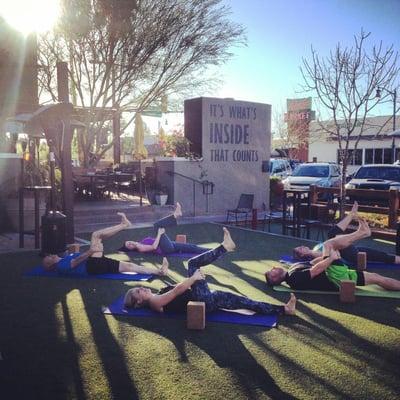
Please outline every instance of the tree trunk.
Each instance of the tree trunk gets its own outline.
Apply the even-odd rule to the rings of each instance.
[[[341,175],[340,195],[340,220],[344,218],[345,209],[346,197],[346,192],[345,188],[346,182],[347,162],[346,163],[343,159]]]

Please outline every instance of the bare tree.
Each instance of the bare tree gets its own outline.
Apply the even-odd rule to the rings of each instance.
[[[136,0],[63,0],[63,16],[57,30],[40,38],[40,87],[52,102],[56,100],[55,63],[59,60],[68,61],[72,100],[75,106],[85,107],[89,110],[82,114],[85,118],[84,123],[87,127],[85,135],[81,135],[79,142],[87,164],[89,151],[95,151],[98,158],[113,144],[95,148],[96,139],[110,117],[105,108],[114,108],[120,113],[128,111],[141,112],[151,106],[159,106],[162,97],[171,94],[183,96],[196,93],[210,83],[207,73],[208,66],[217,66],[227,61],[231,55],[229,51],[230,46],[245,43],[244,31],[242,27],[228,20],[229,8],[221,4],[222,0]],[[121,133],[133,122],[133,117],[121,128]]]
[[[303,119],[292,117],[288,113],[284,114],[283,112],[277,112],[274,114],[275,136],[282,144],[283,149],[287,150],[289,157],[293,159],[299,159],[299,152],[301,148],[307,147],[310,142],[309,131],[309,122]]]
[[[383,99],[376,96],[377,88],[395,88],[399,74],[398,59],[398,53],[394,50],[393,45],[384,48],[382,42],[368,49],[367,40],[370,35],[362,30],[360,34],[354,37],[354,46],[349,48],[342,48],[341,43],[337,44],[335,51],[331,51],[328,57],[321,57],[313,47],[311,51],[311,60],[303,59],[301,70],[304,80],[304,89],[315,94],[317,102],[328,112],[330,118],[328,122],[319,122],[320,129],[330,138],[338,142],[340,162],[342,166],[341,200],[344,200],[345,192],[345,180],[349,159],[351,154],[349,146],[352,141],[354,151],[368,126],[368,117],[372,115],[372,111]],[[344,212],[344,201],[341,201],[341,216]],[[378,136],[381,131],[381,126],[376,132]]]

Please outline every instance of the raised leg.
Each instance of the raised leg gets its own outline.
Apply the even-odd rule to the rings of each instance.
[[[119,272],[133,272],[145,274],[152,274],[156,275],[165,276],[168,274],[168,269],[169,265],[167,259],[163,257],[163,262],[161,267],[160,268],[152,267],[147,267],[130,262],[122,261],[120,261],[119,266]]]
[[[356,231],[349,234],[339,235],[324,242],[323,247],[323,255],[329,255],[331,250],[341,250],[346,248],[352,245],[357,241],[364,238],[370,236],[371,232],[367,223],[363,220],[359,218],[359,227]]]
[[[383,276],[376,273],[364,272],[363,272],[366,285],[371,284],[375,284],[387,290],[394,291],[400,291],[400,281],[392,278],[386,277]]]

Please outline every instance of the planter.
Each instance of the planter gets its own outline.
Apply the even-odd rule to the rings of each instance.
[[[166,194],[156,194],[155,196],[155,200],[157,204],[162,206],[166,204],[168,199],[168,195]]]
[[[11,198],[6,201],[7,214],[11,227],[15,232],[19,232],[19,202],[17,198]],[[35,226],[34,209],[34,198],[24,198],[24,231],[33,231]],[[39,224],[41,220],[41,217],[45,214],[46,210],[46,203],[44,199],[40,199],[39,204]]]

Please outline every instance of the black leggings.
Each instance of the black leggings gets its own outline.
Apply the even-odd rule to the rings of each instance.
[[[351,245],[341,250],[340,251],[341,257],[346,261],[356,266],[357,262],[357,252],[365,252],[367,255],[367,261],[376,262],[380,262],[388,264],[392,264],[395,263],[395,255],[388,254],[382,251],[377,250],[367,247]],[[334,238],[335,236],[344,234],[344,231],[336,225],[328,231],[328,238]]]

